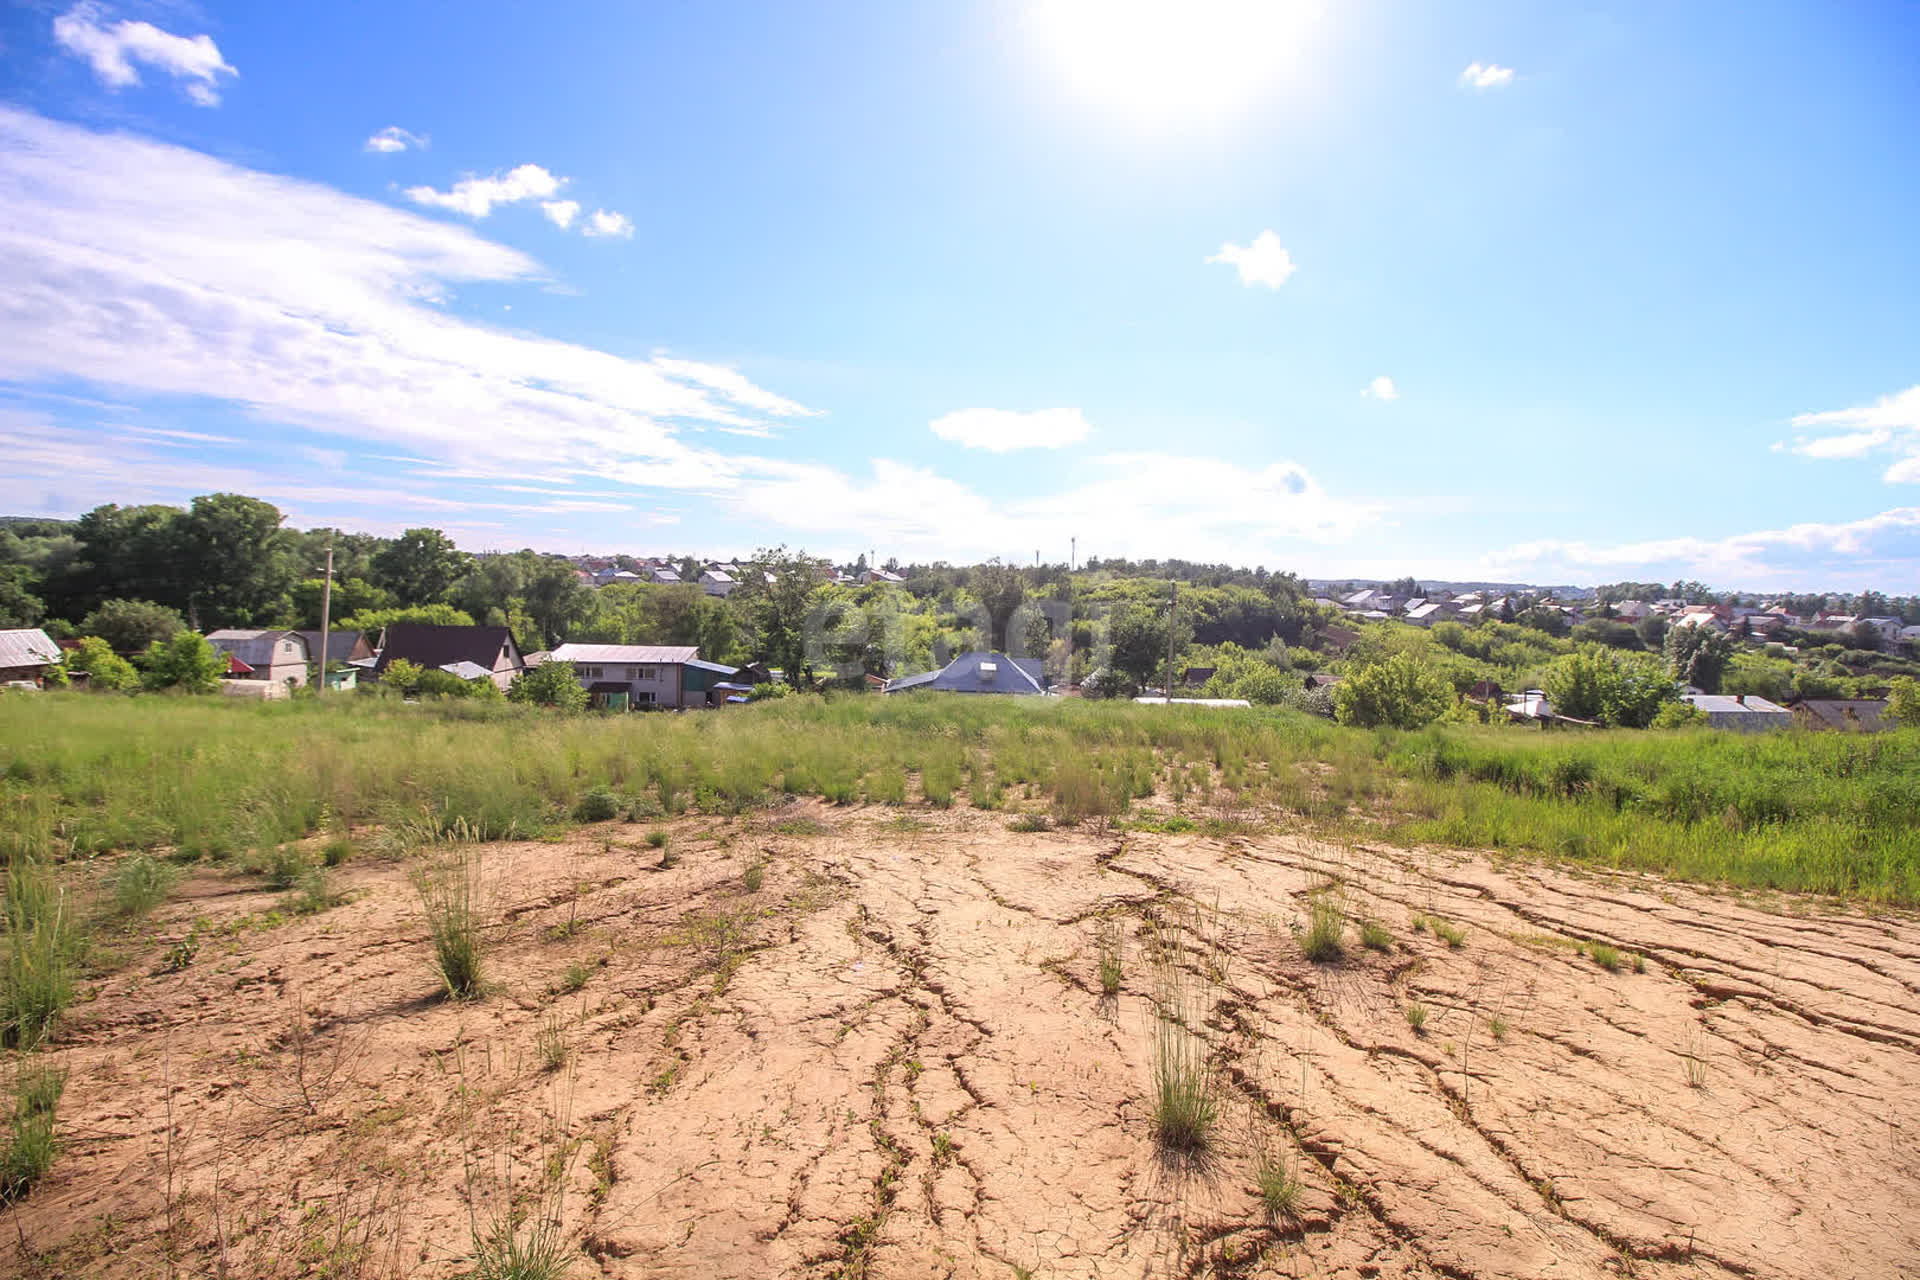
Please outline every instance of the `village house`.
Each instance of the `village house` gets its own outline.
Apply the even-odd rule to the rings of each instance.
[[[748,687],[735,667],[700,660],[696,646],[660,646],[568,643],[560,645],[547,655],[547,660],[572,663],[576,679],[587,690],[592,705],[605,711],[719,706]]]
[[[1804,728],[1819,730],[1862,733],[1882,732],[1893,727],[1885,715],[1887,703],[1884,699],[1799,699],[1788,704],[1795,723]]]
[[[526,666],[521,652],[508,626],[443,626],[414,623],[394,623],[386,628],[385,639],[372,670],[378,678],[393,661],[404,659],[429,670],[449,668],[465,661],[480,669],[478,675],[490,677],[503,692]]]
[[[0,685],[29,684],[38,687],[44,679],[49,669],[61,661],[61,648],[39,628],[0,630]]]
[[[882,568],[869,568],[858,575],[858,581],[862,584],[887,583],[898,583],[904,581],[901,576]]]
[[[327,632],[325,662],[329,664],[362,662],[376,657],[371,638],[364,631],[335,629]],[[321,661],[322,633],[319,629],[303,629],[294,633],[304,638],[315,661]]]
[[[722,598],[729,596],[738,584],[733,571],[729,567],[713,566],[705,569],[699,576],[698,584],[707,595]]]
[[[221,629],[207,634],[206,638],[213,647],[229,657],[227,680],[262,681],[291,688],[308,685],[312,651],[302,632],[287,630]]]
[[[913,691],[923,691],[1030,696],[1046,693],[1042,661],[1036,658],[1014,659],[1000,652],[974,651],[959,655],[939,670],[894,679],[887,682],[884,692],[891,694]]]
[[[1709,727],[1746,732],[1772,731],[1792,727],[1795,717],[1788,709],[1756,695],[1713,695],[1701,693],[1686,693],[1682,699],[1705,713]]]

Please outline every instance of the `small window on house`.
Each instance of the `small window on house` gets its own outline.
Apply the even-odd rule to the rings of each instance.
[[[653,704],[656,700],[654,692],[650,691],[638,691],[633,695],[636,703],[643,704]]]

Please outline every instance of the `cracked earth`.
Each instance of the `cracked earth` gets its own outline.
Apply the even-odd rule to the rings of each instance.
[[[1899,1277],[1920,1271],[1920,923],[1911,917],[1442,851],[1337,844],[1271,830],[1219,837],[1078,829],[1014,834],[1003,814],[800,806],[767,815],[667,823],[678,862],[663,869],[641,826],[602,823],[560,841],[485,846],[489,994],[474,1003],[441,999],[406,869],[372,861],[344,868],[345,906],[280,923],[256,881],[210,876],[189,881],[73,1012],[53,1050],[68,1072],[61,1160],[16,1212],[8,1264],[19,1275],[454,1276],[470,1271],[475,1227],[557,1213],[574,1277],[1447,1276]],[[1219,1100],[1207,1151],[1171,1159],[1155,1143],[1151,1083],[1158,1003],[1169,973],[1183,984]],[[1344,957],[1312,964],[1299,943],[1316,893],[1345,910]],[[1254,1179],[1262,1161],[1288,1170],[1299,1191],[1285,1211],[1268,1212]],[[1122,947],[1119,991],[1103,993],[1095,939],[1105,920]],[[165,962],[194,919],[203,922],[190,964]],[[1362,946],[1363,920],[1391,935]]]

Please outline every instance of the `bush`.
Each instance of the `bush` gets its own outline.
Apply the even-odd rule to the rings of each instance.
[[[1130,699],[1139,695],[1139,685],[1123,673],[1109,668],[1097,672],[1082,683],[1081,690],[1083,696],[1090,699]]]
[[[173,867],[141,853],[125,861],[114,876],[112,886],[115,909],[125,916],[144,916],[165,900],[177,875]]]
[[[609,788],[602,786],[591,789],[582,796],[575,807],[575,816],[578,821],[585,823],[608,821],[619,815],[621,806],[619,800]]]
[[[140,687],[141,679],[133,665],[114,651],[109,642],[99,636],[87,636],[79,641],[77,648],[66,652],[61,661],[69,678],[76,672],[87,672],[89,689],[119,691]]]
[[[154,641],[142,656],[143,685],[150,690],[176,689],[188,693],[211,693],[216,691],[228,667],[228,657],[219,651],[203,636],[190,631],[182,631],[166,642]]]
[[[1359,669],[1333,688],[1332,697],[1336,718],[1343,724],[1365,727],[1388,726],[1406,729],[1420,728],[1444,716],[1454,701],[1451,684],[1411,655],[1402,653]]]
[[[574,665],[569,662],[551,660],[515,675],[507,694],[508,701],[572,711],[583,710],[588,704],[588,692],[578,682]]]
[[[1592,720],[1608,726],[1643,728],[1651,723],[1664,705],[1678,697],[1674,682],[1662,661],[1648,655],[1592,646],[1561,656],[1550,665],[1543,682],[1555,712],[1577,719]]]
[[[116,599],[104,601],[82,619],[79,626],[80,634],[102,639],[110,651],[120,653],[139,653],[155,643],[166,644],[185,628],[185,623],[178,611],[149,601]]]

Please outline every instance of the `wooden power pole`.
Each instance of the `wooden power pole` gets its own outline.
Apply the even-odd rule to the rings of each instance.
[[[1172,579],[1171,583],[1167,649],[1167,672],[1165,686],[1166,705],[1171,706],[1174,685],[1175,637],[1177,617],[1177,579]]]
[[[323,587],[322,616],[322,651],[319,658],[319,684],[315,695],[323,697],[326,693],[328,652],[330,645],[330,599],[334,549],[330,544],[326,551],[325,575]]]

